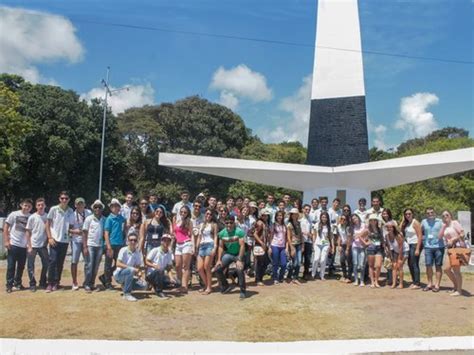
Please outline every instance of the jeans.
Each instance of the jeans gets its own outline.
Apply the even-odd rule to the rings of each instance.
[[[45,287],[47,282],[48,260],[48,252],[47,247],[42,247],[38,248],[32,248],[31,253],[28,253],[27,258],[28,274],[30,282],[30,286],[36,286],[35,271],[35,263],[36,255],[40,256],[42,266],[40,279],[39,283],[40,287]]]
[[[295,249],[295,257],[292,258],[291,266],[288,273],[288,279],[292,279],[294,280],[298,279],[298,277],[301,265],[302,253],[302,244],[297,244],[299,245],[292,245]]]
[[[11,245],[8,251],[7,259],[7,263],[6,284],[7,288],[11,288],[14,286],[21,286],[23,273],[26,261],[27,253],[27,249],[13,245]]]
[[[112,276],[116,268],[116,263],[120,249],[123,247],[118,245],[113,245],[111,246],[113,254],[112,257],[107,256],[107,252],[105,255],[104,271],[103,275],[105,280],[106,287],[110,287],[112,282]]]
[[[221,259],[222,264],[216,270],[217,277],[221,286],[221,290],[225,290],[228,286],[228,282],[224,274],[224,270],[232,263],[238,261],[238,256],[226,253],[222,257],[222,261]],[[237,268],[236,271],[239,285],[241,293],[246,291],[246,287],[244,270]]]
[[[153,270],[147,277],[147,281],[151,284],[157,293],[162,291],[170,285],[170,281],[168,277],[165,275],[165,271],[163,270]]]
[[[420,272],[419,263],[421,252],[421,248],[420,251],[420,255],[416,256],[415,255],[417,244],[409,244],[409,253],[408,264],[413,284],[420,286]]]
[[[139,289],[143,288],[142,284],[136,279],[134,277],[134,269],[131,267],[127,267],[126,269],[116,270],[113,275],[117,283],[121,284],[122,285],[123,293],[126,294],[130,294],[133,290],[134,289]]]
[[[65,259],[69,244],[67,243],[56,242],[56,244],[54,247],[52,246],[49,247],[49,256],[48,279],[49,284],[55,284],[59,285],[60,283],[62,273]]]
[[[353,274],[354,272],[354,282],[360,282],[358,281],[364,282],[364,278],[366,262],[367,258],[366,257],[366,252],[365,248],[357,247],[353,247],[352,250]],[[360,272],[360,276],[359,278],[359,274]]]
[[[265,253],[264,255],[254,256],[254,260],[255,264],[254,263],[255,269],[255,281],[258,282],[262,282],[263,280],[267,266],[268,260],[268,255]]]
[[[85,278],[84,285],[91,288],[95,288],[95,281],[98,271],[102,256],[103,252],[103,248],[94,246],[88,246],[88,254],[85,258]]]
[[[324,280],[325,271],[330,247],[329,243],[324,245],[314,245],[314,258],[312,268],[312,273],[313,279],[316,275],[316,273],[318,269],[318,265],[320,268],[320,278]]]
[[[308,275],[311,264],[311,260],[313,252],[313,244],[311,243],[305,242],[305,247],[303,255],[304,273],[304,275]]]
[[[287,257],[285,247],[281,247],[271,246],[272,254],[272,261],[273,271],[272,278],[275,282],[277,280],[281,282],[283,280],[286,269],[287,261]],[[280,268],[280,272],[278,274],[278,272]]]
[[[343,277],[347,279],[351,277],[353,272],[352,254],[350,248],[351,247],[346,245],[348,244],[344,244],[341,246],[340,257],[340,261],[343,274]],[[348,255],[346,257],[346,251],[348,251]]]

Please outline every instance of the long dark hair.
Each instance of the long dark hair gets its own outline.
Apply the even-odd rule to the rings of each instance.
[[[409,223],[405,216],[405,214],[407,211],[411,211],[412,213],[412,222],[414,218],[414,212],[412,208],[405,208],[403,212],[403,219],[401,225],[400,230],[403,236],[405,237],[405,229]]]
[[[187,227],[191,218],[191,213],[190,209],[187,205],[183,205],[180,209],[180,211],[183,209],[187,210],[186,211],[186,217],[181,219],[181,223],[180,227],[183,228],[187,229]]]
[[[358,215],[354,213],[350,217],[350,232],[352,236],[354,233],[354,222],[353,224],[352,220],[354,216],[358,219],[359,223],[359,227],[360,226],[362,225],[362,221],[359,215]]]
[[[138,213],[138,217],[136,222],[134,223],[139,224],[143,223],[142,222],[142,214],[140,208],[136,206],[135,206],[130,210],[130,214],[128,222],[129,224],[133,223],[131,221],[133,213],[133,212],[137,212]]]
[[[301,227],[299,223],[297,222],[295,226],[295,224],[292,216],[293,214],[293,212],[290,216],[289,221],[292,226],[294,231],[296,235],[301,235]]]
[[[169,221],[166,215],[166,213],[163,207],[159,205],[156,209],[155,211],[159,209],[162,211],[162,215],[160,219],[160,224],[162,224],[165,229],[169,231],[170,229]]]
[[[326,216],[326,221],[325,225],[327,226],[328,230],[328,237],[331,231],[331,227],[329,214],[326,212],[322,212],[320,215],[319,219],[318,228],[318,235],[321,236],[322,226],[323,226],[322,221],[322,216]]]

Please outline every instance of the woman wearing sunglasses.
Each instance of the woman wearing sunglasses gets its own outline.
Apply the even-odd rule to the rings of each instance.
[[[414,217],[414,211],[410,208],[406,208],[403,213],[403,220],[401,226],[401,230],[409,246],[409,256],[408,260],[409,268],[412,279],[412,283],[409,289],[420,289],[420,270],[419,265],[420,257],[422,246],[422,232],[421,225]]]
[[[207,209],[204,216],[204,223],[201,224],[198,236],[197,243],[198,248],[197,269],[201,278],[205,286],[200,290],[204,296],[212,293],[212,276],[211,269],[212,263],[216,254],[218,242],[217,231],[217,225],[214,220],[214,213],[212,209]]]

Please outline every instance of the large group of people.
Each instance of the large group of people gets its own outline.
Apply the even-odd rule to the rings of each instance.
[[[241,299],[247,298],[246,280],[254,277],[256,287],[287,282],[298,286],[303,281],[336,277],[342,282],[356,286],[405,288],[404,266],[407,261],[411,279],[410,289],[439,292],[443,269],[452,283],[451,296],[462,296],[461,265],[448,257],[446,250],[455,247],[466,247],[465,234],[459,222],[445,209],[439,219],[432,207],[425,208],[426,217],[420,222],[416,220],[412,209],[406,208],[399,223],[393,218],[390,209],[382,207],[380,197],[374,196],[371,200],[371,208],[366,207],[367,201],[362,197],[355,210],[335,197],[330,207],[327,197],[313,198],[310,204],[305,204],[287,194],[278,201],[269,193],[265,200],[252,201],[248,198],[239,197],[222,200],[201,193],[191,202],[188,190],[181,193],[181,200],[168,210],[155,193],[139,200],[130,192],[126,193],[123,204],[115,197],[108,203],[109,215],[104,215],[105,205],[99,200],[94,201],[88,210],[84,198],[75,198],[74,209],[70,207],[70,195],[65,191],[61,191],[58,203],[46,212],[45,198],[37,198],[34,204],[30,199],[21,200],[20,209],[9,214],[4,223],[3,235],[7,256],[6,289],[8,293],[26,288],[21,283],[26,262],[30,289],[33,293],[38,287],[50,293],[60,288],[64,264],[68,250],[71,245],[71,266],[72,290],[77,291],[82,287],[88,293],[98,290],[114,290],[113,281],[121,286],[124,300],[137,301],[132,294],[136,289],[153,290],[159,299],[168,299],[170,288],[185,295],[193,281],[193,272],[202,296],[217,290],[213,285],[213,277],[217,277],[220,293],[228,293],[233,287],[229,280],[239,285]],[[420,281],[420,255],[424,251],[428,284],[422,285]],[[78,265],[82,255],[84,262],[84,278],[81,286],[78,277]],[[39,282],[35,278],[36,255],[41,260],[41,270]],[[98,276],[102,258],[104,262],[103,273]],[[386,276],[381,276],[382,268],[386,269]]]

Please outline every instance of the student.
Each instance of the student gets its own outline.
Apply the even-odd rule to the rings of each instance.
[[[392,263],[392,276],[391,289],[396,288],[397,284],[397,279],[399,279],[399,284],[398,288],[403,289],[404,287],[403,281],[404,277],[404,273],[403,268],[409,254],[409,248],[408,244],[404,239],[403,234],[399,231],[395,221],[388,221],[385,226],[387,231],[386,238],[386,246],[387,254],[390,258]]]
[[[314,258],[312,268],[312,275],[313,279],[315,278],[319,266],[319,274],[320,278],[323,282],[325,279],[325,272],[327,259],[329,251],[334,248],[334,241],[331,235],[332,231],[331,229],[330,218],[328,212],[322,211],[319,217],[319,222],[314,225],[313,232]]]
[[[284,222],[284,211],[277,211],[275,214],[275,221],[272,225],[271,230],[271,247],[269,251],[272,259],[273,272],[272,276],[274,284],[276,285],[282,282],[285,274],[287,262],[287,255],[289,255],[289,248],[287,234],[287,228]]]
[[[371,283],[370,288],[380,288],[379,281],[380,274],[383,258],[384,239],[382,231],[380,227],[380,221],[376,214],[372,214],[369,216],[368,235],[368,239],[369,243],[367,249],[367,256],[369,268],[369,275]]]
[[[313,251],[312,238],[312,224],[310,214],[311,210],[311,206],[306,203],[303,207],[303,215],[299,221],[304,242],[303,262],[304,268],[303,277],[306,281],[310,276],[310,271],[309,271],[311,264],[311,260]]]
[[[349,236],[350,232],[350,228],[347,217],[344,213],[339,219],[339,222],[336,229],[337,243],[339,251],[340,257],[340,262],[343,274],[341,281],[347,283],[351,283],[352,269],[352,260],[351,247],[348,243]]]
[[[379,196],[373,196],[371,200],[371,208],[366,211],[367,212],[365,218],[364,223],[368,223],[368,218],[371,214],[375,214],[379,219],[379,221],[383,220],[381,215],[384,209],[381,205],[381,201]]]
[[[420,289],[420,273],[419,262],[421,253],[422,245],[422,234],[421,225],[414,217],[414,213],[412,209],[408,208],[403,211],[403,220],[401,226],[401,231],[410,248],[408,262],[410,272],[412,279],[412,283],[409,289]]]
[[[137,206],[133,206],[129,212],[129,216],[125,224],[124,231],[125,239],[129,234],[133,233],[138,235],[140,233],[142,222],[142,215],[140,210]]]
[[[265,210],[255,224],[253,230],[253,237],[255,242],[254,244],[253,253],[255,261],[254,263],[255,269],[255,281],[258,286],[263,286],[263,278],[267,265],[268,256],[269,250],[269,226],[268,222],[269,220],[270,212]]]
[[[367,201],[365,198],[360,198],[358,202],[358,210],[357,208],[354,212],[354,214],[357,214],[362,222],[365,223],[369,213],[366,207]]]
[[[217,225],[214,221],[213,211],[211,209],[207,209],[204,215],[205,220],[200,227],[198,237],[196,244],[198,249],[197,268],[200,277],[204,284],[204,286],[201,290],[202,294],[207,295],[212,292],[212,275],[211,271],[212,263],[216,254],[218,244],[217,229]]]
[[[340,208],[340,198],[335,198],[332,203],[332,207],[328,209],[328,213],[330,218],[331,228],[331,238],[334,238],[337,234],[337,224],[339,223],[339,219],[342,214],[342,210]],[[337,248],[333,248],[329,250],[328,261],[328,268],[329,274],[331,277],[334,273],[335,269],[334,263],[335,263]],[[333,240],[334,246],[336,244]]]
[[[176,272],[178,281],[181,287],[181,292],[186,293],[188,292],[188,286],[190,278],[190,268],[192,255],[194,254],[194,242],[192,234],[193,230],[193,227],[190,216],[191,212],[187,205],[183,205],[179,211],[179,216],[173,216],[173,225],[172,230],[176,241],[175,254]]]
[[[144,221],[148,219],[153,217],[153,212],[149,205],[148,200],[144,198],[142,198],[139,203],[139,207],[141,212],[142,221]]]
[[[75,210],[69,223],[69,230],[71,237],[71,248],[72,252],[71,263],[72,289],[73,291],[77,291],[79,287],[77,280],[77,266],[79,262],[80,257],[83,252],[83,246],[82,229],[85,219],[93,213],[90,210],[85,208],[85,202],[84,198],[78,197],[75,201]]]
[[[158,207],[154,212],[154,217],[145,221],[140,228],[139,237],[139,250],[141,250],[145,258],[152,249],[158,247],[161,243],[161,239],[164,234],[171,232],[171,224],[167,217],[166,218],[165,212],[162,207]]]
[[[47,238],[45,226],[47,219],[47,215],[45,211],[46,206],[44,198],[38,198],[35,202],[36,212],[29,217],[26,226],[26,232],[28,253],[27,257],[28,267],[28,272],[30,283],[30,290],[35,293],[37,284],[35,277],[35,263],[36,255],[40,256],[42,266],[39,287],[42,288],[47,288],[48,253],[47,246]]]
[[[364,276],[366,261],[366,248],[368,245],[367,237],[368,231],[364,223],[363,223],[358,215],[354,213],[351,218],[352,222],[350,230],[350,238],[347,242],[351,244],[352,252],[352,259],[353,265],[354,279],[353,286],[365,287]]]
[[[216,265],[216,269],[217,277],[219,281],[221,289],[221,293],[225,294],[229,292],[231,288],[224,274],[224,269],[228,268],[232,263],[236,262],[236,269],[240,291],[240,299],[246,299],[246,287],[244,269],[245,239],[244,232],[235,225],[235,216],[226,216],[226,228],[218,233],[219,242],[218,257]]]
[[[466,248],[466,244],[464,240],[464,231],[460,223],[453,219],[452,215],[449,211],[445,210],[442,214],[443,225],[439,233],[439,239],[443,238],[447,249],[457,247],[462,248]],[[447,252],[445,272],[453,284],[453,288],[450,292],[450,296],[462,296],[462,282],[461,265],[452,265],[449,256]]]
[[[131,294],[134,289],[142,289],[146,287],[146,284],[140,279],[140,275],[143,264],[143,258],[141,253],[138,248],[138,237],[135,233],[128,236],[128,245],[121,248],[118,254],[116,263],[117,265],[116,269],[113,274],[115,281],[121,285],[123,290],[123,298],[128,301],[137,301],[137,299]],[[117,213],[120,212],[118,208]]]
[[[119,213],[121,207],[120,203],[117,199],[113,198],[109,204],[110,212],[111,212],[106,219],[104,227],[105,252],[104,273],[98,278],[101,282],[106,290],[113,290],[112,283],[112,276],[114,271],[117,266],[117,260],[119,253],[124,245],[124,230],[125,218]]]
[[[191,211],[193,207],[192,203],[189,200],[190,195],[188,191],[187,190],[183,190],[180,195],[181,199],[181,201],[177,202],[173,207],[172,212],[177,221],[179,221],[181,217],[180,216],[180,212],[182,207],[185,206]]]
[[[313,198],[311,201],[311,209],[309,215],[311,223],[313,224],[318,222],[317,217],[317,212],[319,208],[319,201],[317,198]]]
[[[320,216],[322,212],[328,212],[328,198],[326,197],[321,197],[320,200],[320,204],[318,210],[316,211],[313,224],[316,223],[318,223],[320,220]]]
[[[289,281],[295,284],[300,285],[300,281],[298,280],[301,263],[302,255],[304,252],[304,246],[305,246],[303,237],[299,221],[299,210],[296,208],[292,208],[289,212],[289,221],[287,225],[287,237],[289,245],[290,255],[292,260],[290,269],[287,276]]]
[[[48,283],[46,291],[49,293],[57,290],[60,284],[64,263],[70,240],[69,233],[69,224],[73,215],[73,210],[68,206],[69,196],[67,192],[62,191],[59,196],[59,205],[53,206],[48,213],[46,225],[46,232],[48,237],[49,249]]]
[[[170,274],[173,264],[172,252],[170,248],[172,237],[168,234],[163,234],[160,246],[151,249],[146,258],[147,274],[146,279],[151,285],[153,287],[158,298],[163,299],[168,299],[171,297],[162,292],[171,285],[171,279]]]
[[[445,249],[444,241],[438,237],[443,224],[442,220],[436,217],[435,211],[431,206],[426,209],[426,218],[421,221],[423,240],[423,246],[425,253],[425,259],[426,271],[428,282],[427,286],[422,291],[426,291],[432,290],[434,292],[439,292],[442,275],[442,268]],[[433,283],[433,263],[436,269],[436,281]]]
[[[134,196],[133,192],[129,191],[125,193],[125,201],[123,205],[121,207],[120,214],[126,219],[124,220],[129,220],[131,211],[134,206]]]
[[[83,252],[85,260],[85,275],[84,288],[87,293],[89,293],[96,289],[95,286],[95,280],[97,275],[103,252],[103,244],[105,220],[102,214],[105,206],[100,200],[96,200],[92,205],[93,214],[87,217],[86,218],[82,227],[83,248]]]
[[[20,209],[9,214],[5,221],[3,234],[4,240],[4,245],[8,252],[7,259],[6,288],[7,293],[10,293],[14,290],[21,290],[25,288],[22,285],[22,277],[26,261],[27,253],[27,246],[28,242],[25,234],[27,223],[32,207],[32,199],[23,199],[20,205]]]

